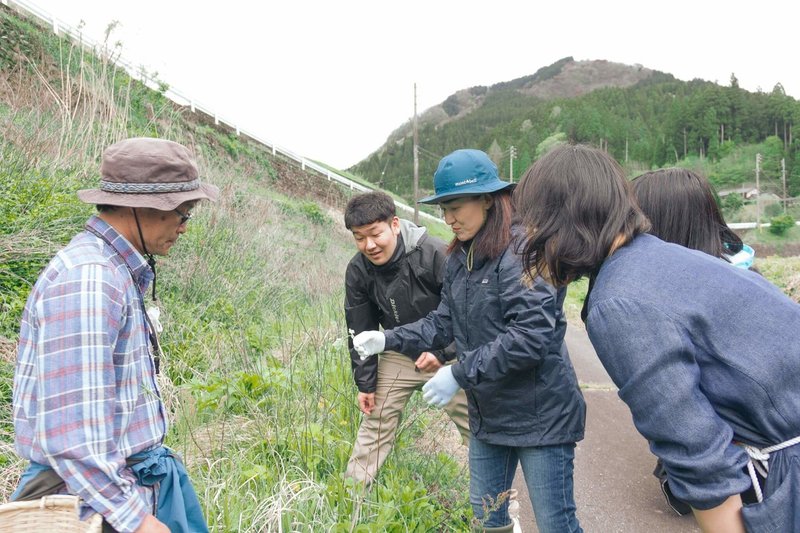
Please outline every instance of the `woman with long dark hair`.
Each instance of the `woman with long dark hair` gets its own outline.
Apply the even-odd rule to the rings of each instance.
[[[746,268],[752,264],[753,256],[751,248],[744,245],[741,239],[727,224],[720,210],[710,183],[705,177],[693,171],[681,168],[665,168],[644,173],[633,179],[631,183],[638,204],[651,223],[649,232],[662,240],[700,251]],[[743,249],[746,253],[738,255]]]
[[[674,167],[655,170],[640,175],[632,180],[632,190],[639,206],[650,222],[648,233],[668,242],[701,251],[744,268],[752,268],[753,256],[752,249],[744,245],[740,237],[727,225],[717,203],[711,184],[705,177],[687,169]],[[658,479],[669,506],[680,515],[691,513],[691,507],[672,494],[664,463],[658,459],[653,473]]]
[[[585,275],[591,279],[583,313],[591,342],[633,416],[637,429],[649,440],[651,451],[663,461],[673,494],[690,504],[703,531],[800,531],[800,335],[800,307],[759,275],[705,254],[666,242],[646,233],[650,224],[638,205],[621,168],[606,152],[584,146],[559,146],[544,156],[527,171],[515,192],[515,203],[529,234],[522,256],[527,272],[540,274],[560,288]],[[760,503],[743,506],[740,494],[752,485]],[[769,473],[762,485],[755,472]]]
[[[469,444],[470,498],[476,520],[486,531],[511,532],[513,525],[508,517],[506,496],[512,484],[517,465],[521,463],[540,533],[582,531],[576,516],[573,492],[573,468],[575,443],[584,437],[585,405],[564,341],[566,321],[562,308],[566,292],[535,277],[528,287],[522,280],[522,263],[516,251],[521,232],[512,226],[511,184],[499,180],[495,164],[484,153],[476,150],[457,150],[442,159],[434,176],[435,194],[420,201],[439,204],[454,234],[445,271],[441,302],[438,309],[419,321],[382,332],[362,332],[353,339],[354,348],[365,357],[389,349],[407,354],[445,347],[455,339],[458,363],[441,368],[423,388],[425,400],[438,407],[446,405],[459,388],[466,390],[472,437]]]

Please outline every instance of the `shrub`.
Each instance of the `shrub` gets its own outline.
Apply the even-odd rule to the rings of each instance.
[[[740,210],[744,205],[744,201],[740,194],[732,193],[725,196],[721,202],[723,211],[727,214],[734,214]]]
[[[791,215],[787,214],[784,214],[773,217],[770,221],[770,225],[769,230],[773,234],[781,236],[785,234],[789,229],[795,226],[795,220]]]

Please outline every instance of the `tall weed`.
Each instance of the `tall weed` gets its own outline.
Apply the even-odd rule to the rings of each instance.
[[[46,34],[0,10],[0,22],[26,46],[0,51],[0,333],[0,501],[12,492],[24,463],[13,453],[10,405],[14,347],[22,306],[42,266],[79,230],[93,209],[75,198],[75,189],[96,186],[100,151],[122,137],[145,135],[171,138],[191,146],[197,155],[202,178],[222,187],[220,203],[200,205],[188,231],[168,257],[159,260],[157,290],[162,310],[164,356],[159,388],[173,420],[167,443],[183,454],[214,531],[449,531],[463,529],[469,514],[463,461],[419,445],[443,440],[443,430],[428,425],[430,411],[418,401],[413,401],[400,430],[397,446],[369,493],[341,479],[361,417],[356,405],[341,309],[344,268],[354,251],[351,237],[342,227],[340,214],[324,205],[340,206],[346,195],[272,156],[261,147],[203,124],[112,66],[119,47],[106,47],[95,57],[80,46]]]

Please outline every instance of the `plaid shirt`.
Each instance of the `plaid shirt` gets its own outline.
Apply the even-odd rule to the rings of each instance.
[[[66,483],[69,492],[78,495],[120,532],[134,531],[153,507],[153,490],[136,485],[132,474],[125,466],[126,457],[162,444],[167,428],[165,410],[157,387],[141,298],[154,276],[143,257],[111,226],[95,216],[86,223],[87,230],[80,233],[53,258],[34,286],[24,310],[21,323],[18,360],[14,380],[13,404],[16,450],[23,458],[52,467]],[[89,229],[103,235],[112,245],[92,233]]]

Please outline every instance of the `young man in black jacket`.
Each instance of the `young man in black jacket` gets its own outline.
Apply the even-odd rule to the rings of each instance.
[[[446,252],[446,244],[427,234],[425,229],[397,217],[394,201],[386,193],[370,192],[352,198],[345,209],[345,225],[352,232],[359,252],[351,259],[346,272],[345,317],[351,335],[381,327],[388,329],[413,322],[425,316],[439,305]],[[453,345],[437,353],[403,354],[388,351],[362,360],[350,342],[350,352],[354,379],[358,389],[358,404],[364,415],[345,476],[370,485],[391,450],[403,410],[412,393],[422,387],[442,365],[455,358]],[[465,394],[461,390],[445,409],[461,433],[464,443],[468,444],[470,435]]]

